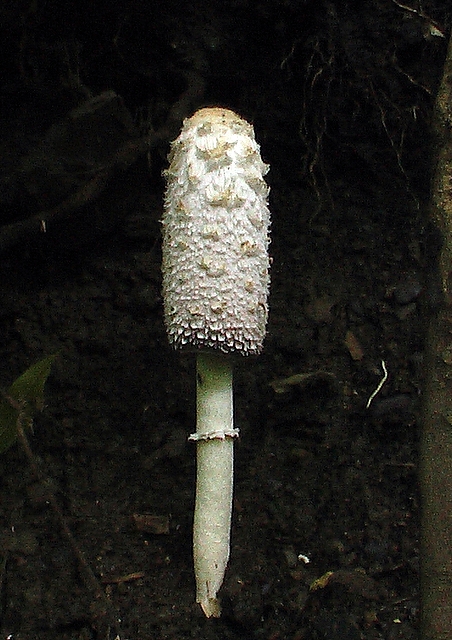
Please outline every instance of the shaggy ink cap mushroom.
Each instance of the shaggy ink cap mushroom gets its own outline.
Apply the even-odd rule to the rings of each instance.
[[[263,178],[269,167],[262,161],[252,126],[232,111],[221,108],[203,108],[185,121],[179,137],[173,142],[169,156],[170,165],[165,174],[167,182],[163,220],[163,258],[162,262],[164,313],[169,342],[176,348],[214,349],[226,353],[239,352],[245,355],[256,354],[261,351],[266,330],[269,281],[269,261],[268,252],[270,215],[267,203],[269,189]]]

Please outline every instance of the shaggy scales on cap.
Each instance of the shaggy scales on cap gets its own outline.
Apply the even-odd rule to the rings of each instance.
[[[266,327],[269,280],[268,235],[270,216],[267,204],[268,188],[263,178],[269,167],[262,161],[252,126],[230,110],[219,108],[204,108],[185,121],[180,135],[172,144],[169,167],[166,172],[167,184],[163,221],[163,290],[165,322],[170,343],[177,348],[188,346],[249,354],[261,352]]]

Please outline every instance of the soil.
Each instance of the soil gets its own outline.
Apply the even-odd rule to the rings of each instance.
[[[0,385],[4,390],[33,362],[57,352],[45,392],[45,408],[36,418],[29,442],[47,482],[38,481],[20,445],[13,446],[0,457],[0,636],[13,640],[163,639],[244,640],[410,640],[418,637],[419,505],[417,485],[417,450],[424,339],[424,310],[429,301],[427,246],[431,244],[425,212],[428,190],[428,145],[424,136],[444,50],[443,38],[428,43],[394,2],[366,3],[357,18],[340,11],[340,3],[324,3],[342,25],[343,50],[334,49],[315,4],[285,2],[278,22],[279,3],[242,3],[227,11],[211,3],[214,17],[207,28],[196,12],[187,23],[170,22],[171,10],[160,10],[156,19],[171,23],[173,49],[184,47],[182,69],[195,69],[206,81],[205,102],[225,102],[254,122],[264,158],[271,165],[272,277],[268,334],[262,356],[237,359],[235,369],[235,414],[241,436],[236,446],[234,510],[230,561],[222,590],[223,616],[207,621],[195,601],[191,538],[195,475],[195,447],[186,438],[194,429],[194,358],[168,348],[162,314],[159,230],[166,148],[153,152],[151,171],[144,156],[118,176],[76,216],[60,222],[37,237],[26,238],[1,254]],[[61,182],[32,191],[30,175],[12,168],[73,105],[74,90],[65,86],[55,98],[58,118],[36,88],[47,87],[43,61],[21,52],[41,72],[31,91],[24,78],[4,92],[9,151],[2,144],[4,224],[22,219],[61,200]],[[87,23],[81,72],[91,89],[118,91],[130,112],[147,102],[134,85],[127,87],[127,72],[139,57],[141,79],[152,77],[146,90],[151,94],[162,77],[123,42],[115,55],[95,47]],[[421,85],[431,77],[430,93],[404,78],[403,91],[389,83],[395,64],[382,72],[373,55],[382,42],[388,46],[397,20],[399,51],[419,51],[418,67],[404,70]],[[183,82],[174,70],[169,44],[153,44],[171,78],[152,103],[155,127],[178,96]],[[111,606],[107,615],[49,503],[49,490],[56,496],[67,525]],[[36,51],[54,61],[56,41],[47,22],[46,40],[55,44],[50,54],[36,34],[44,9],[21,8]],[[235,11],[257,12],[263,35],[251,37],[248,50],[244,26],[234,46]],[[321,56],[312,62],[330,78],[331,102],[318,101],[308,54]],[[395,107],[402,103],[417,111],[421,122],[406,130],[402,115],[396,128]],[[380,20],[389,35],[365,42],[355,34]],[[203,70],[205,51],[228,63],[223,74]],[[144,10],[139,2],[130,4],[123,39]],[[295,35],[290,21],[306,19],[311,39]],[[388,97],[383,113],[369,97],[372,85],[379,96]],[[16,15],[8,17],[19,35],[25,31]],[[13,96],[26,95],[18,114]],[[23,182],[5,194],[20,173]],[[130,56],[125,69],[118,53]],[[218,28],[226,42],[215,40]],[[105,18],[113,34],[113,17]]]

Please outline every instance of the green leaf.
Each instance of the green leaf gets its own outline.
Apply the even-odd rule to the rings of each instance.
[[[34,364],[15,380],[0,403],[0,453],[4,452],[13,445],[17,437],[17,424],[20,412],[22,422],[31,424],[36,411],[42,410],[44,403],[44,387],[50,372],[56,353]]]

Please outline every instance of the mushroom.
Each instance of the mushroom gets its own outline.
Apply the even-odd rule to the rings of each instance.
[[[185,120],[179,137],[173,142],[169,156],[170,166],[165,172],[167,185],[162,223],[163,243],[162,258],[164,316],[169,342],[174,348],[195,351],[197,355],[197,431],[189,437],[197,444],[197,473],[193,541],[194,562],[197,592],[196,599],[207,617],[218,617],[221,612],[217,594],[222,584],[229,556],[233,479],[233,439],[239,434],[233,420],[232,359],[235,354],[252,355],[261,351],[266,330],[269,281],[269,259],[268,255],[270,215],[267,203],[269,189],[263,178],[269,167],[262,161],[252,126],[229,109],[215,107],[201,109]]]

